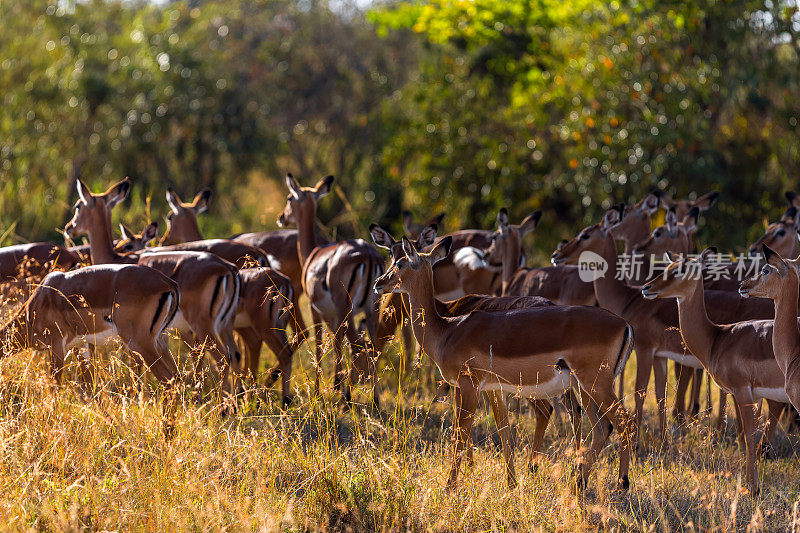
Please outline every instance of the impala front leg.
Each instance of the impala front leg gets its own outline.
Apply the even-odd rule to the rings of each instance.
[[[454,407],[457,424],[454,430],[453,462],[446,487],[449,491],[455,489],[463,453],[466,445],[471,444],[471,435],[475,412],[477,405],[477,393],[469,377],[462,377],[459,381],[459,386],[454,388],[453,394],[454,398]]]
[[[745,392],[733,395],[740,418],[745,443],[746,463],[746,478],[753,496],[757,496],[759,492],[759,486],[757,464],[759,449],[759,443],[757,427],[756,406],[754,401],[751,395]]]
[[[529,465],[529,470],[532,472],[537,470],[539,460],[544,456],[540,452],[547,427],[553,411],[553,407],[548,401],[538,399],[528,398],[528,401],[534,411],[536,420],[533,441],[528,461]]]
[[[506,464],[508,484],[511,489],[516,488],[517,484],[514,462],[514,450],[510,440],[510,430],[505,395],[501,390],[487,391],[490,400],[496,425],[499,432]]]

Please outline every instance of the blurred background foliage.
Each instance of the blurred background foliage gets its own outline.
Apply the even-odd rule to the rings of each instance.
[[[364,225],[377,220],[399,229],[400,212],[407,207],[420,218],[444,210],[446,228],[493,227],[498,207],[509,206],[514,220],[537,208],[546,211],[533,243],[544,254],[614,202],[637,200],[653,187],[665,188],[678,198],[720,190],[720,203],[706,216],[699,241],[739,251],[763,228],[762,220],[780,215],[784,189],[798,188],[800,93],[800,18],[795,1],[678,1],[438,0],[364,4],[315,0],[250,0],[167,2],[6,0],[0,4],[0,99],[0,233],[5,242],[54,238],[67,219],[77,176],[98,188],[129,174],[135,181],[135,194],[124,220],[136,225],[165,214],[164,189],[171,184],[186,198],[204,186],[214,187],[216,199],[202,223],[207,236],[272,228],[285,196],[281,176],[289,170],[307,184],[330,172],[337,176],[337,196],[322,203],[321,219],[330,234],[365,236]]]

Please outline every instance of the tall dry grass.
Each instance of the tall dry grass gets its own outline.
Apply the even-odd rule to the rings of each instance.
[[[174,440],[166,443],[161,432],[160,411],[152,378],[139,382],[119,350],[95,355],[95,386],[83,381],[73,358],[67,373],[71,382],[57,389],[51,379],[44,354],[23,351],[0,361],[0,530],[230,530],[441,530],[784,531],[800,528],[797,439],[779,430],[772,458],[761,462],[762,496],[754,499],[743,487],[732,421],[724,435],[718,435],[703,418],[673,432],[663,445],[646,429],[631,471],[631,490],[626,494],[615,492],[616,446],[606,447],[584,495],[575,494],[571,438],[566,421],[552,425],[545,443],[546,459],[536,472],[528,472],[525,462],[534,423],[526,410],[514,418],[519,488],[507,490],[497,434],[487,409],[480,409],[475,431],[475,466],[463,468],[460,488],[451,494],[443,488],[450,462],[450,405],[435,401],[423,368],[414,368],[402,377],[395,363],[403,359],[394,344],[381,361],[381,410],[359,406],[347,413],[336,407],[338,396],[328,388],[321,399],[312,395],[314,374],[306,344],[296,361],[293,385],[299,402],[282,411],[278,390],[252,389],[240,402],[238,411],[222,419],[211,374],[201,399],[191,390],[184,391]],[[325,385],[331,385],[332,350],[326,346]],[[654,403],[648,398],[646,428],[655,427]],[[355,389],[355,402],[369,398],[366,389]]]

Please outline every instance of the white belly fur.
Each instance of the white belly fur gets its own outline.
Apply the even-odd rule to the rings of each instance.
[[[790,403],[789,397],[783,387],[777,388],[763,388],[757,387],[752,390],[754,398],[763,399],[775,401],[783,403]]]
[[[684,354],[671,352],[657,352],[656,357],[669,359],[682,365],[697,369],[701,369],[703,367],[699,360],[691,354],[689,353]]]
[[[506,393],[517,394],[524,398],[543,399],[550,399],[558,397],[570,388],[571,384],[571,373],[567,370],[558,370],[553,378],[545,382],[534,384],[516,384],[504,382],[500,382],[496,380],[487,380],[481,383],[479,387],[479,392],[501,390]],[[456,387],[458,386],[457,381],[450,381],[450,384]]]
[[[89,335],[76,337],[66,344],[65,351],[88,343],[97,346],[103,346],[109,344],[111,340],[116,338],[118,334],[116,327],[112,324],[104,323],[108,326],[106,328]]]

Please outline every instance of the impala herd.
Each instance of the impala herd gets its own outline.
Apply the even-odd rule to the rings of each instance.
[[[235,408],[237,395],[261,377],[260,354],[263,343],[274,353],[278,363],[264,373],[268,387],[281,378],[284,405],[292,403],[291,377],[293,356],[307,334],[298,299],[305,294],[313,317],[315,394],[321,392],[323,323],[332,334],[335,358],[333,383],[343,408],[351,407],[351,385],[370,381],[375,407],[379,400],[376,360],[400,327],[408,367],[415,342],[435,364],[454,402],[454,457],[447,486],[455,488],[462,456],[472,459],[472,426],[480,393],[486,393],[500,435],[509,486],[517,485],[506,400],[508,393],[529,401],[537,421],[528,466],[535,469],[553,406],[563,402],[571,414],[575,447],[581,449],[581,413],[585,411],[591,423],[591,445],[579,456],[578,485],[582,487],[613,429],[619,437],[619,489],[627,490],[630,454],[636,447],[650,374],[654,373],[660,437],[665,438],[667,426],[666,386],[669,360],[674,362],[678,383],[673,415],[684,418],[687,391],[691,409],[697,410],[703,370],[720,386],[720,421],[724,416],[726,393],[733,395],[750,492],[759,493],[757,460],[787,407],[800,408],[800,329],[798,322],[800,196],[788,192],[789,209],[748,249],[753,259],[716,264],[721,257],[713,248],[691,256],[699,215],[713,205],[718,193],[708,193],[694,201],[676,200],[663,191],[654,191],[635,204],[614,206],[595,224],[585,228],[553,253],[551,267],[527,268],[521,239],[538,227],[542,212],[533,212],[515,225],[504,208],[497,215],[497,230],[462,230],[437,238],[444,214],[419,224],[408,211],[402,216],[407,235],[398,240],[376,223],[369,228],[374,245],[390,252],[388,264],[373,245],[361,239],[328,242],[315,231],[318,202],[332,190],[332,175],[306,188],[287,175],[288,197],[277,225],[297,228],[242,234],[226,239],[203,239],[196,216],[207,210],[212,191],[203,189],[191,202],[183,202],[174,190],[167,189],[167,229],[157,246],[158,226],[152,222],[139,234],[121,225],[121,239],[114,240],[111,219],[113,208],[127,197],[131,186],[127,178],[100,194],[78,181],[78,200],[64,233],[68,240],[88,236],[86,247],[38,243],[0,248],[0,287],[23,302],[0,331],[3,357],[26,347],[47,352],[55,381],[60,384],[66,357],[74,349],[89,376],[92,363],[83,350],[119,338],[140,374],[147,367],[163,387],[162,402],[165,437],[173,436],[178,393],[182,384],[200,385],[206,351],[218,369],[225,410]],[[632,352],[637,360],[633,416],[623,407],[622,373]],[[193,371],[183,376],[167,344],[167,332],[174,332],[189,349]],[[586,281],[581,263],[588,253],[608,269]],[[641,259],[640,269],[620,268],[618,244],[631,257]],[[759,422],[762,398],[770,409],[765,431]],[[663,208],[665,224],[651,231],[652,217]],[[654,276],[651,261],[666,258],[664,271]],[[352,354],[351,365],[344,361],[345,338]],[[731,279],[749,269],[756,270],[741,281]]]

